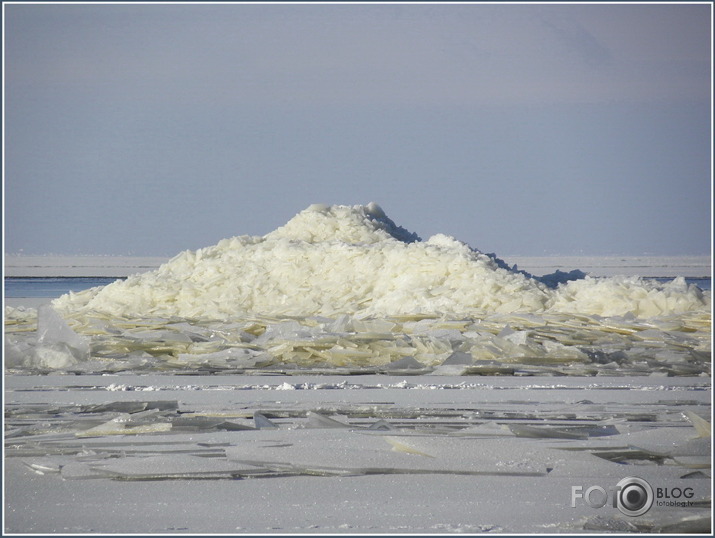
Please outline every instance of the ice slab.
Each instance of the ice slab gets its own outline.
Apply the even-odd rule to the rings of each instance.
[[[507,447],[498,440],[492,443],[492,439],[395,437],[393,431],[387,437],[380,433],[367,434],[341,429],[324,429],[317,434],[309,430],[297,430],[268,442],[243,443],[226,449],[227,459],[272,469],[306,474],[337,475],[426,473],[490,475],[541,476],[547,474],[548,470],[543,458],[537,457],[537,451],[526,449],[526,445]]]
[[[45,305],[38,309],[38,331],[37,338],[39,346],[51,346],[57,344],[65,344],[71,351],[75,355],[77,360],[82,360],[87,358],[89,354],[89,340],[85,337],[81,336],[71,329],[67,322],[49,305]]]
[[[43,305],[38,308],[37,319],[37,332],[22,338],[23,334],[5,334],[5,367],[19,367],[42,368],[52,370],[59,370],[69,368],[89,359],[90,353],[90,338],[76,333],[62,317],[49,305]],[[17,323],[11,322],[11,326],[22,330],[21,326],[17,328]]]
[[[254,420],[256,429],[277,429],[280,427],[272,421],[267,417],[261,413],[255,412],[254,415]]]
[[[181,454],[155,455],[133,457],[121,457],[94,463],[77,463],[70,466],[62,467],[62,477],[68,479],[104,478],[127,480],[210,479],[233,478],[249,475],[260,475],[266,471],[253,466],[242,464],[212,457],[205,457]]]
[[[157,422],[132,426],[125,424],[129,419],[129,415],[124,415],[115,418],[107,422],[91,428],[76,433],[76,437],[91,437],[113,435],[133,435],[166,432],[172,430],[172,424],[169,422]]]

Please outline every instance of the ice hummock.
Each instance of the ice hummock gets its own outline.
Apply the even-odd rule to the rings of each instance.
[[[678,278],[664,285],[636,277],[591,278],[575,271],[537,278],[442,233],[425,240],[395,224],[375,203],[364,206],[310,206],[284,225],[263,237],[241,236],[225,239],[212,247],[183,252],[154,271],[56,299],[40,318],[41,332],[50,312],[65,325],[49,348],[32,336],[36,321],[28,311],[6,311],[6,365],[9,369],[87,373],[128,371],[239,372],[387,373],[397,375],[710,375],[711,333],[710,294]],[[77,338],[89,339],[89,347],[76,345]]]
[[[335,316],[343,313],[362,318],[436,313],[467,315],[483,313],[542,312],[573,312],[606,316],[630,315],[645,317],[709,309],[709,297],[681,280],[664,286],[639,279],[591,279],[577,271],[536,278],[445,234],[436,234],[425,241],[393,222],[375,202],[363,206],[312,205],[266,236],[238,236],[222,240],[214,246],[181,253],[156,270],[84,292],[67,294],[55,300],[53,306],[64,315],[97,312],[113,316],[175,316],[186,318],[230,319],[248,313],[279,316]]]

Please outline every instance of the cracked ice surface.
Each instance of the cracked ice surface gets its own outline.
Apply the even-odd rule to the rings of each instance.
[[[172,376],[153,374],[113,376],[11,376],[6,382],[6,469],[12,478],[8,483],[6,523],[9,531],[50,532],[64,529],[100,532],[150,532],[180,527],[189,532],[348,532],[471,532],[481,528],[501,532],[647,531],[701,529],[710,523],[710,382],[700,378],[633,378],[399,377],[384,375],[358,376]],[[692,488],[691,507],[655,506],[635,519],[610,506],[597,509],[580,502],[571,507],[571,486],[608,488],[627,476],[639,476],[656,487]],[[210,503],[217,517],[210,521],[200,511]],[[86,510],[100,498],[105,500],[101,511]]]

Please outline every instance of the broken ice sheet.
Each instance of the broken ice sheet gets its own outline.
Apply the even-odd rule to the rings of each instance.
[[[60,370],[70,367],[88,359],[90,352],[90,339],[75,332],[61,316],[49,305],[42,305],[38,310],[38,326],[35,338],[24,334],[5,335],[5,366],[13,368],[39,368],[49,370]]]
[[[179,353],[177,358],[168,362],[177,366],[190,366],[194,367],[203,365],[212,366],[220,368],[251,368],[259,366],[266,366],[274,362],[274,358],[267,353],[246,348],[234,347],[222,350],[206,353]]]
[[[267,417],[261,413],[255,411],[254,416],[255,429],[277,429],[280,427],[272,421]]]
[[[225,370],[257,370],[280,367],[287,369],[319,368],[323,371],[342,368],[361,368],[365,371],[417,373],[417,364],[407,364],[402,369],[399,361],[409,358],[438,375],[646,375],[656,372],[666,375],[697,375],[710,373],[710,322],[684,314],[661,319],[601,318],[594,316],[551,314],[485,314],[479,317],[452,319],[446,316],[408,316],[360,319],[344,314],[328,317],[277,317],[246,316],[227,321],[156,318],[138,319],[70,319],[75,334],[91,342],[91,359],[78,361],[69,332],[52,345],[39,346],[31,333],[18,332],[10,319],[5,340],[6,367],[22,370],[61,370],[89,373],[93,372],[191,370],[218,372]]]
[[[49,305],[41,305],[38,310],[38,322],[37,341],[40,346],[49,346],[59,343],[65,343],[77,356],[78,360],[88,357],[89,351],[89,340],[85,337],[81,336],[75,332],[59,314]]]
[[[305,428],[324,429],[330,429],[334,428],[343,429],[348,429],[352,427],[345,422],[340,421],[326,416],[322,414],[308,411],[306,415],[308,420],[304,426]]]
[[[530,445],[522,443],[504,444],[502,439],[480,439],[440,436],[425,437],[417,436],[394,436],[392,431],[388,437],[379,432],[358,432],[342,429],[329,428],[318,430],[293,430],[282,436],[258,441],[242,443],[226,448],[226,456],[230,460],[280,471],[307,474],[330,475],[395,474],[414,473],[541,476],[548,474],[547,456]]]
[[[56,456],[42,459],[28,460],[22,462],[34,472],[41,475],[52,473],[60,473],[61,468],[68,463],[72,463],[75,461],[73,457],[66,457]]]
[[[146,424],[141,424],[133,426],[126,424],[129,420],[129,414],[117,416],[111,420],[97,426],[76,433],[76,437],[89,437],[113,435],[131,435],[151,433],[166,432],[172,430],[172,424],[169,422],[154,422]]]
[[[62,478],[69,479],[106,478],[128,480],[164,480],[168,479],[231,478],[242,476],[265,474],[266,470],[250,465],[228,461],[222,458],[206,457],[182,454],[138,456],[114,458],[100,462],[84,463],[74,462],[61,467]]]
[[[600,458],[620,464],[657,465],[665,465],[676,467],[675,471],[682,476],[683,469],[709,469],[711,465],[711,437],[699,437],[694,428],[687,426],[647,426],[630,432],[624,423],[624,432],[605,437],[601,437],[582,443],[573,443],[559,447],[564,450],[580,450],[587,451]]]
[[[256,428],[231,421],[205,416],[195,416],[193,417],[180,416],[172,418],[171,422],[173,431],[218,431],[216,430],[233,431],[252,430]]]
[[[188,431],[204,432],[215,431],[231,431],[252,430],[256,428],[220,418],[204,416],[189,416],[185,414],[177,414],[174,409],[164,410],[160,404],[159,408],[149,409],[145,411],[140,410],[131,413],[122,413],[103,423],[77,432],[76,437],[90,437],[110,435],[131,435],[156,433],[173,431],[177,432]],[[142,406],[147,407],[146,402]]]
[[[379,371],[394,375],[415,375],[430,372],[432,368],[426,368],[426,365],[412,357],[407,356],[378,368]]]
[[[541,439],[545,438],[566,439],[587,439],[589,434],[572,430],[570,431],[562,428],[548,427],[538,427],[521,424],[514,424],[509,426],[509,428],[516,436]]]
[[[691,410],[686,410],[683,414],[692,424],[695,429],[697,433],[698,437],[711,437],[711,424]]]

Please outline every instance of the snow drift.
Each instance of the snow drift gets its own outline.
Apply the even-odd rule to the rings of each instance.
[[[79,315],[90,312],[122,317],[160,316],[190,318],[229,319],[249,313],[279,316],[334,316],[345,313],[359,318],[420,314],[477,315],[481,313],[554,312],[610,316],[631,315],[649,317],[693,311],[710,311],[710,295],[678,278],[665,286],[635,277],[592,279],[577,271],[538,278],[512,268],[493,255],[487,255],[453,238],[439,233],[425,241],[393,222],[375,202],[364,206],[313,205],[299,213],[286,224],[264,236],[239,236],[222,240],[214,246],[181,253],[156,270],[117,281],[109,285],[62,296],[52,304],[63,315]]]

